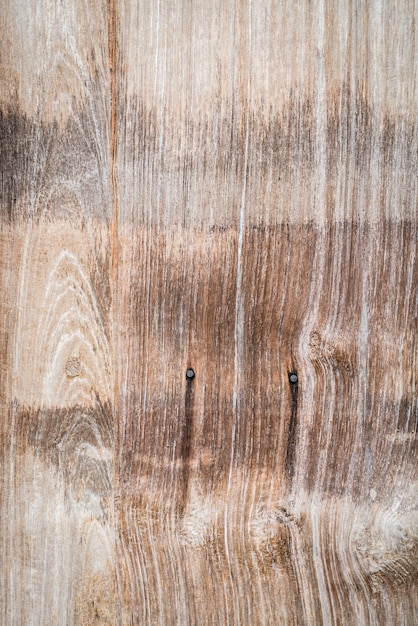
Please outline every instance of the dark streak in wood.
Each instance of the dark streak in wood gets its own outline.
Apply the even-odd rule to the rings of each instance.
[[[289,378],[291,395],[291,410],[288,431],[288,436],[286,448],[285,463],[285,471],[291,482],[294,474],[294,467],[297,437],[297,431],[298,425],[297,421],[298,417],[297,411],[298,411],[298,378],[294,382],[292,376],[298,376],[296,371],[293,367],[289,374]]]
[[[43,409],[16,405],[9,409],[14,412],[15,432],[4,433],[8,440],[13,439],[16,453],[23,458],[32,451],[38,459],[53,466],[55,470],[64,480],[68,488],[81,492],[86,489],[100,496],[107,496],[112,487],[112,465],[110,457],[113,450],[113,421],[112,408],[108,402],[102,404],[98,397],[96,406],[90,408],[81,406]],[[103,511],[107,516],[110,511]]]
[[[186,385],[184,407],[184,422],[181,439],[181,446],[180,455],[182,466],[181,470],[182,474],[180,481],[182,494],[179,500],[180,512],[184,509],[187,504],[187,500],[191,468],[190,467],[190,461],[192,457],[193,424],[194,416],[194,380],[187,380]]]
[[[244,155],[244,138],[233,116],[233,104],[213,111],[214,119],[185,118],[179,126],[160,119],[155,110],[148,110],[142,102],[131,101],[128,106],[136,130],[126,140],[125,153],[126,167],[136,169],[137,185],[143,189],[145,204],[149,202],[155,208],[155,198],[147,196],[144,163],[156,158],[160,163],[158,176],[170,177],[176,196],[177,213],[172,219],[185,226],[200,221],[199,215],[192,216],[186,208],[198,192],[193,183],[198,171],[203,180],[203,187],[215,185],[214,193],[221,193],[227,186],[240,188]],[[91,188],[92,171],[97,170],[99,176],[103,174],[103,165],[95,145],[96,137],[89,106],[78,105],[64,125],[32,119],[17,106],[0,110],[0,161],[1,165],[0,204],[8,219],[28,217],[20,201],[32,189],[33,181],[41,174],[44,185],[64,174],[69,160],[74,160],[78,165],[73,182],[79,187],[78,194],[89,200],[90,215],[103,216],[103,196],[97,198],[97,190]],[[333,185],[340,166],[334,151],[353,140],[356,151],[354,163],[356,177],[363,193],[367,193],[366,174],[374,169],[383,175],[381,190],[381,213],[386,216],[389,188],[398,163],[397,152],[400,145],[406,151],[402,158],[401,176],[403,181],[414,176],[416,165],[415,140],[417,127],[413,120],[385,115],[382,121],[378,119],[368,103],[360,99],[357,103],[347,87],[342,86],[339,91],[330,91],[327,97],[329,115],[326,135],[328,160],[326,166],[328,182],[327,201],[330,219],[335,213],[335,189]],[[267,119],[265,114],[253,112],[249,115],[248,196],[258,198],[258,211],[249,215],[254,222],[260,222],[266,210],[271,212],[262,182],[272,175],[272,195],[281,194],[288,184],[300,184],[300,173],[308,180],[315,175],[316,153],[313,106],[308,95],[299,103],[294,95]],[[117,174],[116,169],[119,126],[127,105],[120,101],[114,67],[118,60],[118,12],[114,2],[110,2],[109,51],[111,93],[110,120],[95,110],[94,115],[101,127],[101,133],[106,134],[110,123],[110,186],[105,190],[106,220],[113,214],[116,221],[118,212]],[[216,223],[209,226],[216,229],[236,222],[230,210],[216,216]],[[397,191],[407,219],[413,216],[402,185]],[[177,148],[186,128],[190,145],[186,152]],[[65,216],[65,205],[60,207],[60,213],[49,211],[48,218]],[[100,75],[93,80],[92,89],[100,92]],[[350,106],[357,112],[352,126],[349,120]],[[40,213],[43,199],[41,194],[33,217]],[[146,223],[147,213],[140,213],[135,216]],[[308,210],[307,220],[315,219],[315,214]],[[279,220],[272,214],[269,220],[276,224]],[[129,202],[134,207],[137,201],[132,197]],[[113,263],[118,261],[115,247]],[[201,162],[205,164],[204,172],[200,171]],[[239,193],[232,203],[239,203]],[[229,107],[231,117],[224,116]],[[160,145],[160,137],[164,137],[164,146]],[[51,205],[51,198],[44,198]]]
[[[91,113],[87,107],[75,107],[71,118],[61,127],[56,123],[49,123],[32,119],[17,106],[6,110],[0,110],[0,208],[2,220],[15,221],[41,218],[50,221],[57,219],[74,219],[72,206],[77,205],[81,207],[84,219],[108,220],[110,215],[109,190],[107,181],[98,189],[96,183],[97,178],[105,175],[100,155],[100,147],[96,145],[98,129],[92,124]],[[100,125],[102,134],[106,133],[106,119],[96,111],[96,124]],[[57,188],[56,179],[64,178],[64,184]],[[32,197],[30,210],[28,206],[28,197]],[[99,85],[95,86],[99,92]],[[71,180],[71,185],[66,181]]]

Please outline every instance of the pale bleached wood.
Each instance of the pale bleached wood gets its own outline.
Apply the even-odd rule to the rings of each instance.
[[[112,214],[109,142],[110,113],[108,51],[108,16],[106,3],[10,2],[2,3],[1,110],[1,257],[2,285],[0,306],[2,347],[1,416],[1,483],[0,552],[1,572],[0,623],[7,625],[112,624],[116,615],[113,507],[113,373],[111,345],[111,250],[109,225]]]

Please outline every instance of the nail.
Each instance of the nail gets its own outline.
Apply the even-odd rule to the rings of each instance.
[[[188,368],[186,372],[186,379],[189,381],[193,380],[195,376],[195,372],[194,371],[192,368]]]

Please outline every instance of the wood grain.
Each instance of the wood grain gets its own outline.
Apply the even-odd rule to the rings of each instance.
[[[118,279],[121,319],[118,457],[120,546],[118,560],[123,593],[123,624],[410,624],[415,620],[417,555],[415,402],[416,228],[416,41],[411,30],[417,7],[409,3],[391,9],[382,3],[298,2],[225,2],[125,3],[120,12],[120,93],[124,95],[119,128],[118,177],[120,261]],[[188,384],[185,368],[194,367],[197,377]],[[290,372],[298,372],[298,386],[289,384]]]
[[[5,36],[1,40],[0,147],[0,342],[1,445],[0,622],[6,624],[292,625],[409,626],[418,620],[417,403],[417,51],[415,2],[221,0],[26,2],[7,0],[0,9]],[[187,367],[195,370],[194,380],[186,380]]]
[[[241,344],[236,338],[237,234],[234,229],[205,235],[174,229],[174,233],[137,237],[123,284],[132,280],[124,310],[128,312],[124,363],[122,432],[118,435],[123,575],[127,608],[125,623],[277,623],[318,623],[409,623],[414,613],[414,585],[417,563],[415,492],[416,488],[416,401],[410,392],[416,360],[414,309],[416,305],[416,228],[409,223],[358,227],[346,224],[323,229],[309,225],[266,229],[246,228],[243,239]],[[196,377],[191,384],[184,378],[187,366],[194,366]],[[140,276],[149,275],[149,293],[139,289]],[[293,389],[287,374],[297,371],[298,387]]]
[[[2,70],[1,155],[1,260],[2,278],[1,303],[2,371],[1,394],[1,578],[0,623],[5,624],[111,624],[115,618],[115,543],[113,517],[113,463],[114,445],[111,301],[112,295],[109,223],[112,215],[111,181],[109,175],[109,88],[107,47],[107,3],[56,3],[46,1],[25,3],[3,2]]]

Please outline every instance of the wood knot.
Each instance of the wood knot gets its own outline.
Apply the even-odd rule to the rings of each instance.
[[[274,563],[278,563],[286,568],[291,561],[291,552],[292,536],[300,531],[299,521],[293,514],[283,507],[279,507],[272,509],[259,509],[251,521],[251,537],[253,545],[260,554],[265,562]]]
[[[72,378],[78,377],[80,375],[81,371],[81,364],[80,360],[78,356],[73,356],[69,357],[66,363],[65,370],[67,377]]]
[[[337,343],[324,340],[318,331],[313,331],[310,335],[308,346],[308,354],[312,361],[323,365],[327,365],[340,372],[349,376],[353,376],[353,368],[352,361],[344,343],[343,338]]]
[[[382,582],[389,583],[393,586],[398,585],[404,585],[408,579],[416,579],[418,572],[418,537],[417,526],[418,516],[413,504],[405,510],[395,507],[384,510],[380,509],[371,520],[364,520],[364,525],[359,524],[354,534],[354,545],[366,578],[370,577],[377,584]]]

